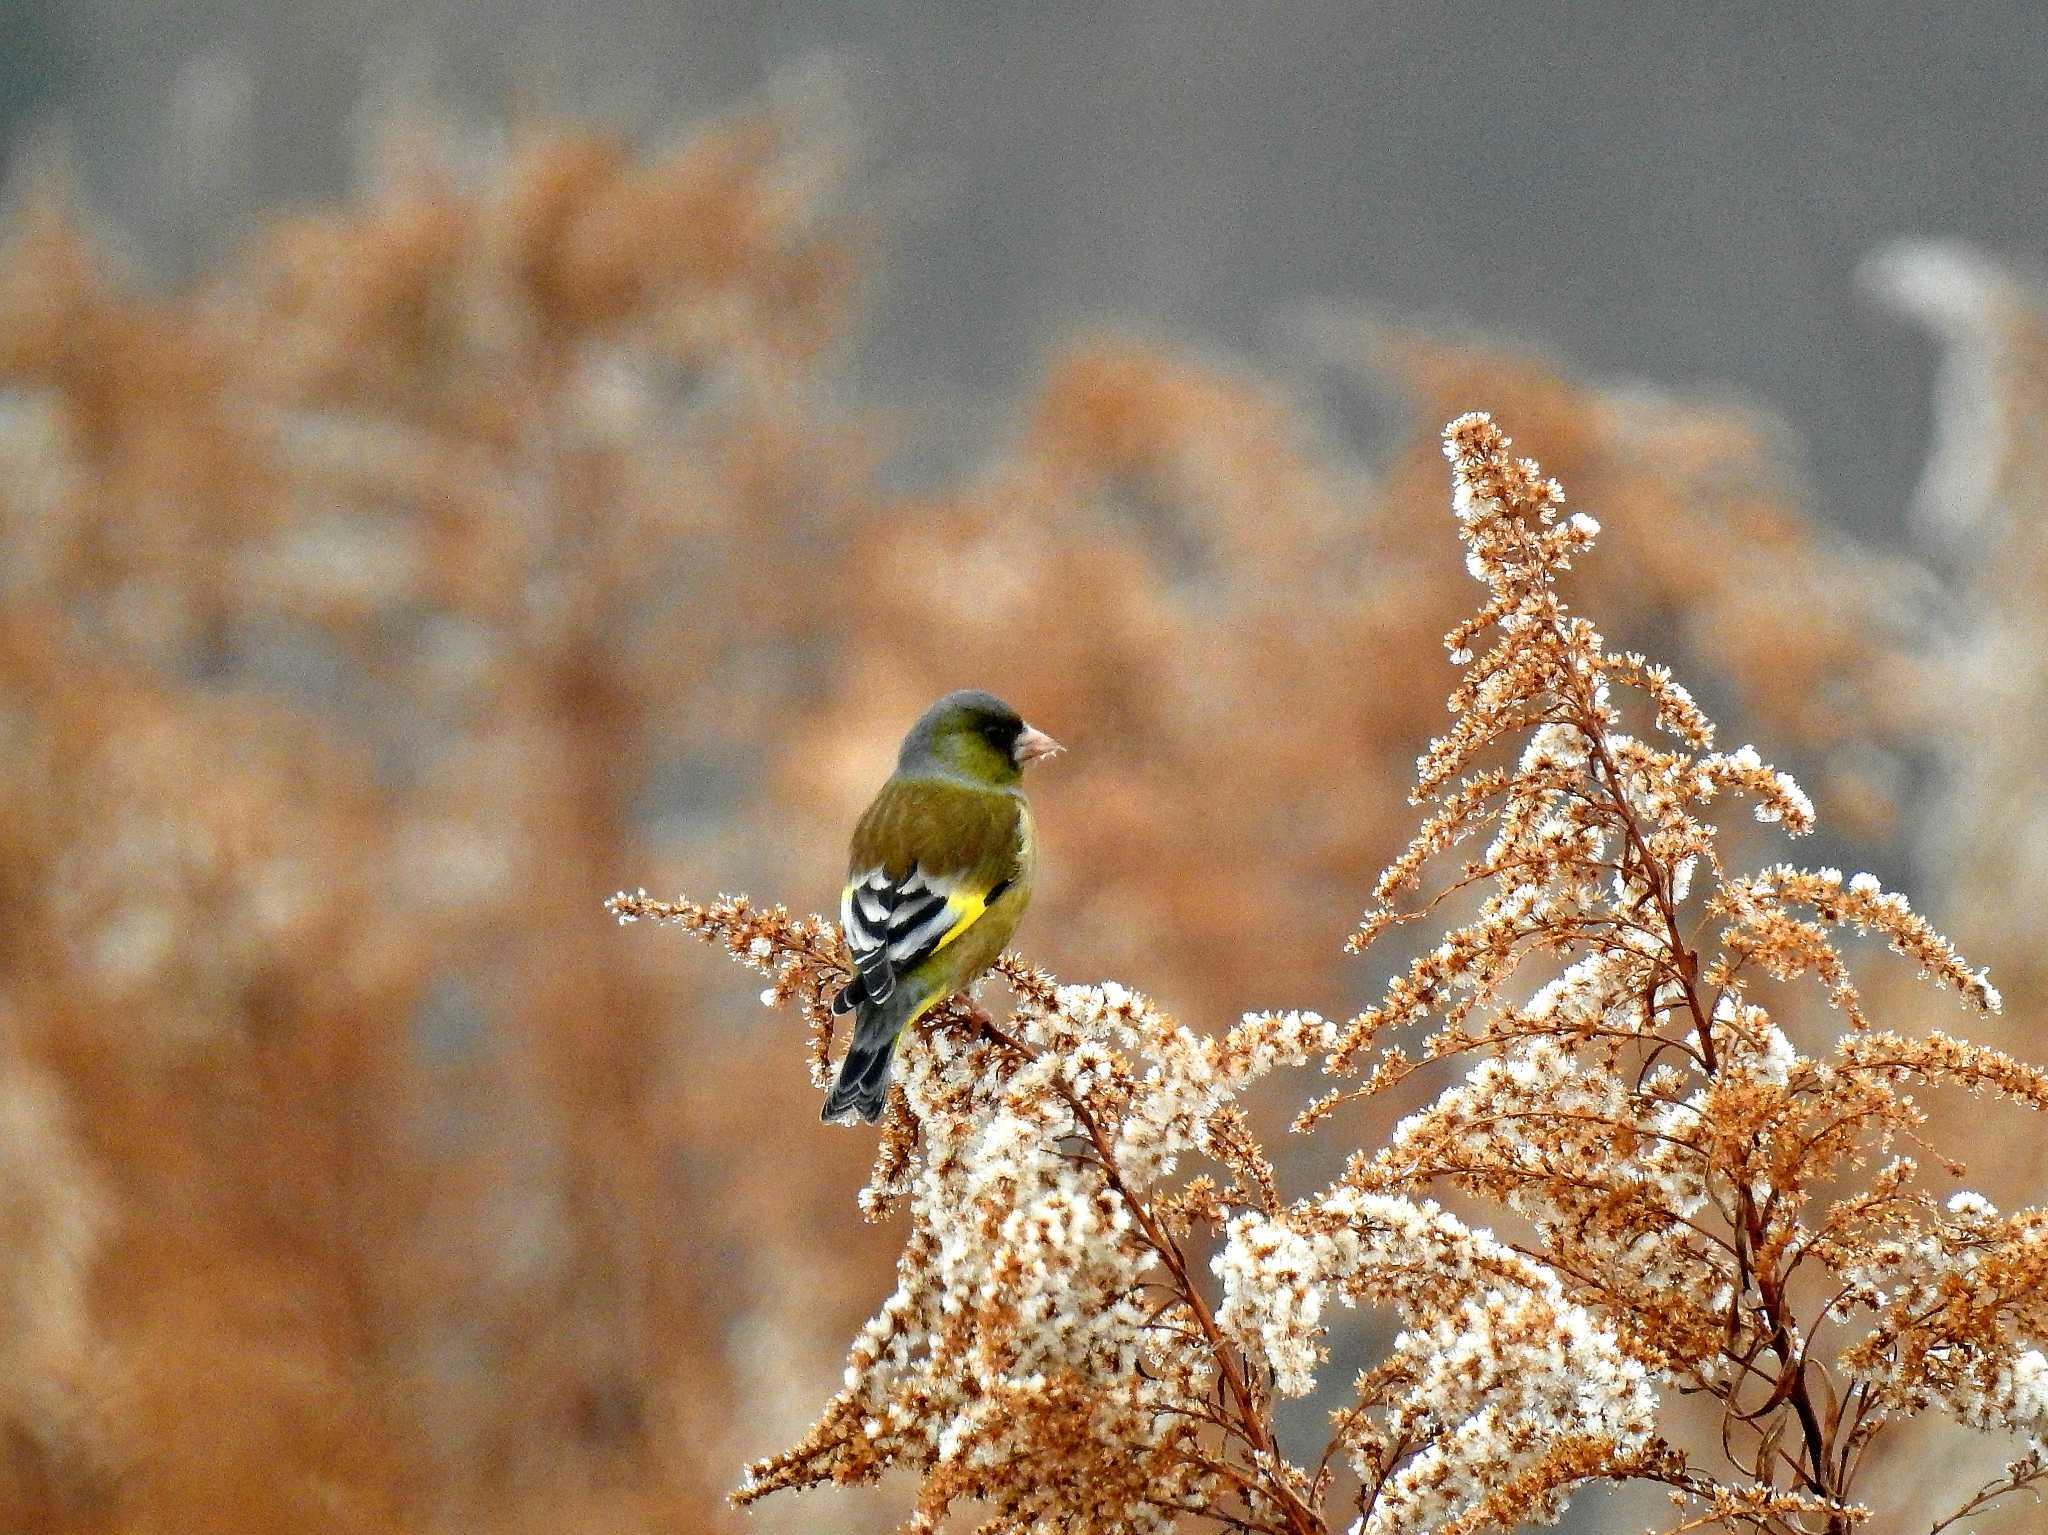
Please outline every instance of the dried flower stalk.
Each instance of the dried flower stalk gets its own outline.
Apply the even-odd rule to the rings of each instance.
[[[796,1447],[751,1466],[737,1500],[906,1466],[919,1476],[912,1531],[972,1502],[994,1529],[1167,1530],[1188,1514],[1240,1531],[1477,1532],[1553,1517],[1585,1482],[1645,1480],[1669,1487],[1685,1529],[1843,1532],[1875,1516],[1856,1500],[1858,1470],[1891,1424],[1928,1413],[2025,1437],[2030,1448],[1954,1518],[2040,1479],[2048,1408],[2048,1214],[2001,1214],[1974,1193],[1939,1201],[1897,1144],[1926,1125],[1908,1086],[1935,1082],[2048,1110],[2048,1072],[1949,1036],[1876,1029],[1853,981],[1841,934],[1873,934],[1976,1009],[1997,1010],[1998,993],[1897,895],[1833,869],[1727,874],[1706,806],[1733,795],[1794,836],[1812,829],[1814,806],[1751,748],[1714,751],[1712,722],[1662,665],[1606,649],[1557,584],[1600,532],[1481,414],[1446,429],[1459,528],[1487,601],[1445,641],[1464,676],[1450,698],[1455,722],[1419,759],[1414,800],[1436,807],[1382,878],[1354,948],[1485,891],[1368,1009],[1340,1025],[1310,1013],[1253,1014],[1222,1038],[1200,1036],[1117,984],[1061,986],[1012,958],[1000,968],[1016,1000],[1006,1020],[956,998],[910,1048],[863,1207],[910,1217],[895,1290],[853,1346],[844,1388]],[[1357,1082],[1308,1104],[1296,1126],[1331,1133],[1347,1107],[1437,1063],[1465,1063],[1463,1074],[1324,1190],[1283,1204],[1272,1164],[1236,1104],[1250,1083],[1311,1056]],[[615,896],[616,915],[679,922],[770,977],[765,1004],[797,1004],[811,1022],[819,1076],[845,959],[830,924],[748,905],[656,901]],[[1273,1404],[1317,1387],[1331,1302],[1390,1308],[1403,1326],[1310,1460],[1282,1451]],[[1841,1024],[1825,1051],[1803,1054],[1777,1020],[1810,975]],[[1525,1235],[1514,1241],[1469,1226],[1430,1197],[1447,1187],[1499,1210]],[[1466,841],[1485,847],[1418,908],[1391,904]],[[1675,1397],[1716,1403],[1718,1443],[1686,1444]],[[1658,737],[1628,731],[1638,704]]]

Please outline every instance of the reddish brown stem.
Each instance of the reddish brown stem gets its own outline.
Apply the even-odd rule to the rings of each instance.
[[[1792,1344],[1788,1314],[1778,1276],[1754,1264],[1767,1239],[1762,1216],[1747,1186],[1738,1186],[1736,1233],[1741,1269],[1755,1282],[1768,1330],[1768,1347],[1780,1362],[1782,1399],[1790,1405],[1799,1424],[1808,1462],[1804,1475],[1810,1491],[1831,1502],[1840,1502],[1822,1428],[1806,1379],[1804,1361]],[[1699,958],[1680,930],[1669,874],[1647,845],[1624,790],[1622,776],[1606,746],[1603,723],[1589,693],[1575,700],[1578,726],[1599,769],[1596,774],[1666,928],[1679,982],[1699,1040],[1701,1057],[1710,1076],[1719,1070],[1709,1014],[1698,993]],[[1830,1516],[1829,1535],[1847,1535],[1846,1518]]]

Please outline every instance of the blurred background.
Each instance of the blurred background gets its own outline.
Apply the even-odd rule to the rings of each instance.
[[[1469,606],[1434,433],[1458,411],[1488,408],[1608,530],[1573,596],[1615,640],[1672,661],[1737,744],[1751,738],[1816,792],[1825,830],[1801,855],[1897,880],[2000,982],[2009,1012],[1979,1034],[2027,1053],[2048,983],[2034,918],[2048,896],[2048,299],[2033,272],[2048,239],[2047,35],[2030,6],[1803,8],[944,5],[385,4],[14,0],[0,57],[0,126],[11,176],[0,240],[0,1501],[10,1527],[56,1531],[718,1530],[740,1462],[788,1444],[837,1382],[846,1339],[888,1288],[896,1233],[857,1218],[870,1138],[817,1124],[796,1022],[762,1012],[744,975],[669,933],[613,928],[598,903],[619,886],[830,905],[848,829],[923,703],[952,685],[992,686],[1073,748],[1035,786],[1048,861],[1023,950],[1067,978],[1118,977],[1209,1029],[1256,1005],[1344,1009],[1374,992],[1398,954],[1341,955],[1374,873],[1413,825],[1404,790],[1451,681],[1436,637]],[[1990,1443],[1888,1470],[1904,1530],[2001,1453]],[[767,1505],[751,1529],[892,1528],[887,1494]],[[1950,1138],[1984,1183],[2039,1191],[2039,1155],[1999,1124]],[[1384,1116],[1288,1148],[1299,1193]],[[1938,999],[1900,989],[1894,1026],[1956,1025]]]

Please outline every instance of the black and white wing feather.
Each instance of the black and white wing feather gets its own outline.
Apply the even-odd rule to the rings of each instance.
[[[879,1004],[891,997],[899,977],[910,972],[981,914],[997,891],[978,896],[958,888],[960,882],[933,877],[914,864],[899,878],[878,867],[858,876],[847,886],[842,899],[842,923],[856,970],[855,979],[835,998],[833,1011],[843,1013],[863,1002]]]

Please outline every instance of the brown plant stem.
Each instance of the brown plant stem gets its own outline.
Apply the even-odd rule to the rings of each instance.
[[[1606,744],[1604,728],[1587,675],[1574,669],[1575,688],[1566,701],[1571,721],[1586,741],[1597,770],[1595,776],[1661,917],[1677,978],[1700,1043],[1702,1061],[1710,1077],[1719,1071],[1709,1012],[1698,995],[1699,958],[1681,932],[1669,872],[1648,846],[1623,787],[1623,777]],[[1768,1329],[1768,1345],[1784,1371],[1768,1405],[1788,1401],[1800,1425],[1807,1461],[1804,1477],[1812,1493],[1832,1504],[1840,1502],[1831,1472],[1827,1443],[1805,1379],[1804,1362],[1793,1349],[1782,1289],[1776,1276],[1755,1268],[1754,1259],[1766,1238],[1761,1215],[1746,1186],[1737,1188],[1736,1252],[1739,1275],[1755,1278]],[[1530,550],[1532,567],[1543,564],[1519,516],[1514,520],[1519,537]],[[1829,1515],[1828,1535],[1845,1535],[1850,1527],[1844,1515]],[[1561,647],[1571,647],[1562,626],[1554,617],[1548,622]]]
[[[1768,1405],[1788,1402],[1799,1423],[1807,1459],[1806,1481],[1812,1493],[1832,1504],[1840,1503],[1824,1433],[1805,1378],[1805,1363],[1794,1348],[1779,1276],[1756,1266],[1754,1259],[1767,1240],[1763,1219],[1747,1186],[1738,1187],[1737,1254],[1740,1272],[1754,1278],[1768,1328],[1768,1345],[1784,1371]],[[1700,1042],[1702,1059],[1710,1077],[1719,1071],[1709,1015],[1698,994],[1699,958],[1681,934],[1668,871],[1649,848],[1621,786],[1622,778],[1605,744],[1604,731],[1589,694],[1575,699],[1575,724],[1587,740],[1612,811],[1639,866],[1665,926],[1679,983]],[[1828,1535],[1846,1535],[1850,1527],[1845,1515],[1829,1515]]]

